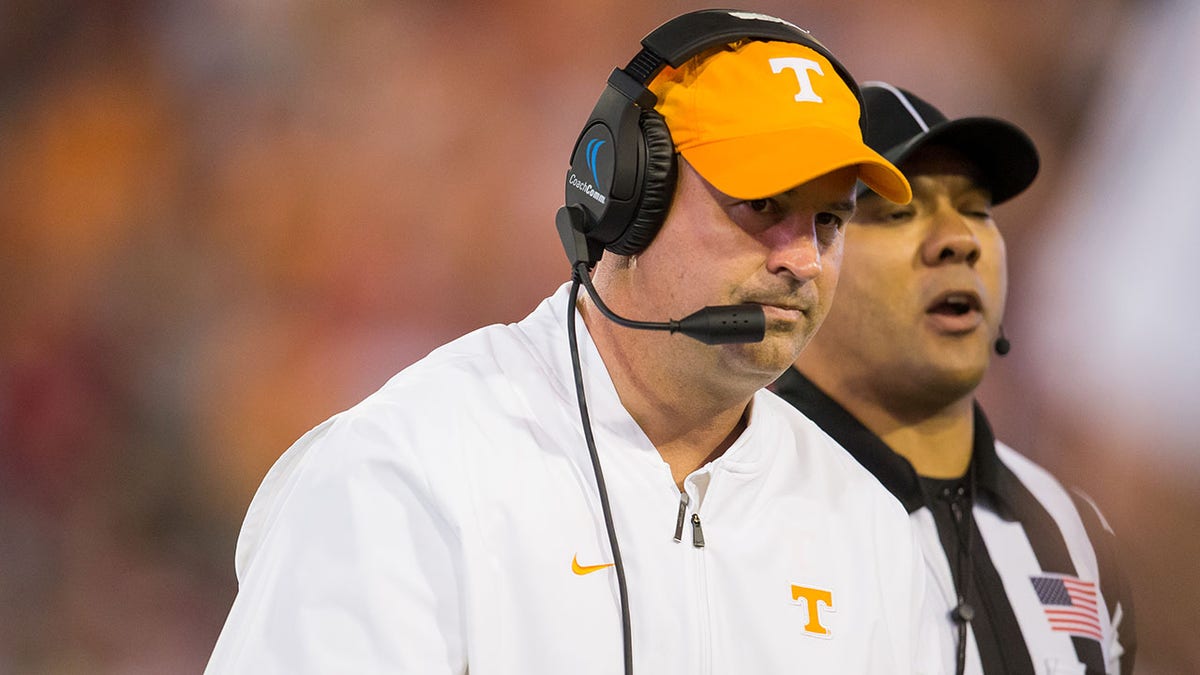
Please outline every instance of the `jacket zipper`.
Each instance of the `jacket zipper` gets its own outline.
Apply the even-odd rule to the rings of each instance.
[[[697,587],[695,597],[701,648],[699,656],[700,675],[710,675],[712,668],[711,627],[708,621],[709,614],[707,585],[705,579],[705,566],[704,555],[694,557],[688,556],[694,561]],[[703,549],[705,544],[700,515],[693,511],[689,520],[688,514],[691,499],[686,491],[681,490],[674,535],[674,540],[679,543],[683,540],[685,524],[690,521],[692,533],[692,545],[694,549]]]
[[[706,578],[706,556],[704,550],[704,538],[699,514],[694,511],[691,517],[693,546],[694,556],[690,556],[695,562],[697,588],[696,597],[698,605],[697,614],[700,633],[699,675],[711,675],[713,669],[712,630],[710,619],[709,595]]]
[[[685,491],[681,491],[674,536],[674,541],[678,542],[682,541],[684,525],[686,518],[687,508],[691,499]],[[693,513],[691,518],[692,534],[692,543],[695,548],[703,548],[705,544],[700,517],[698,513]]]
[[[686,516],[686,510],[689,503],[689,496],[685,491],[680,491],[680,501],[674,537],[674,541],[678,542],[682,542],[683,529]]]

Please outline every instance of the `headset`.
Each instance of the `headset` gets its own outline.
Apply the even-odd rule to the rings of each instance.
[[[642,48],[624,69],[614,69],[600,97],[573,148],[565,188],[565,203],[555,218],[572,267],[581,256],[592,267],[606,249],[620,255],[634,255],[645,249],[657,233],[670,207],[677,173],[677,162],[670,132],[662,116],[654,108],[656,96],[646,87],[665,66],[677,67],[713,48],[745,40],[782,41],[803,45],[826,57],[859,102],[861,130],[866,131],[866,110],[859,87],[847,69],[809,32],[786,21],[760,13],[713,9],[687,13],[665,23],[641,40]],[[586,241],[576,243],[574,233],[581,234]]]
[[[647,86],[666,65],[677,67],[713,48],[745,40],[781,41],[803,45],[825,56],[859,102],[861,130],[866,131],[866,111],[859,88],[847,69],[806,30],[773,16],[751,12],[713,9],[687,13],[665,23],[641,40],[642,48],[624,69],[614,69],[600,97],[573,148],[566,177],[565,204],[556,213],[556,227],[572,268],[572,282],[567,309],[567,330],[580,416],[613,558],[621,611],[625,675],[633,674],[631,627],[626,580],[602,469],[589,420],[575,326],[579,287],[584,286],[600,313],[620,325],[636,329],[677,331],[708,344],[758,342],[765,336],[765,319],[760,306],[740,305],[706,307],[681,320],[664,322],[634,321],[616,315],[603,303],[590,280],[590,272],[606,250],[619,255],[636,255],[652,242],[670,208],[677,175],[676,153],[667,124],[654,107],[657,99]]]

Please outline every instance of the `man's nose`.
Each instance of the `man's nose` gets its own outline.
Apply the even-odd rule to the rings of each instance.
[[[802,281],[812,280],[821,273],[823,261],[823,248],[818,237],[818,228],[814,217],[790,219],[777,225],[772,233],[767,261],[767,270],[775,274],[788,274]]]
[[[950,207],[942,207],[933,215],[933,226],[922,247],[922,257],[925,264],[932,266],[951,263],[964,263],[972,266],[978,261],[981,251],[980,243],[970,222],[956,210]]]

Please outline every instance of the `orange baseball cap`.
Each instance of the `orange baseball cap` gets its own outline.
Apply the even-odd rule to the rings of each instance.
[[[664,116],[677,151],[715,188],[736,199],[760,199],[779,194],[832,171],[857,164],[860,181],[894,203],[907,203],[912,197],[911,188],[900,170],[864,143],[859,125],[860,106],[853,92],[823,55],[800,44],[775,41],[745,41],[691,59],[678,68],[666,67],[648,86],[658,99],[655,109]]]

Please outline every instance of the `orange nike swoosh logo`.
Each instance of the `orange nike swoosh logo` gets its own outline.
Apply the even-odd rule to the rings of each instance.
[[[577,575],[586,575],[600,570],[609,567],[613,566],[613,563],[583,566],[578,563],[576,554],[572,561],[572,571]]]

